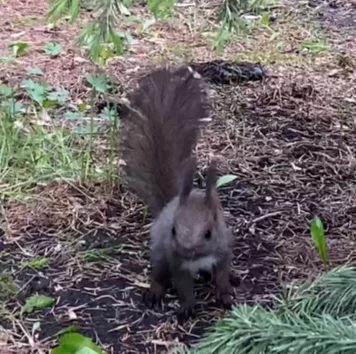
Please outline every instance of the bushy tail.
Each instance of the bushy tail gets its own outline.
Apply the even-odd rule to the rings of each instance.
[[[131,105],[121,112],[121,137],[120,141],[122,158],[125,163],[123,169],[125,173],[124,180],[131,190],[148,205],[153,215],[157,214],[170,199],[179,194],[180,183],[187,161],[192,154],[192,150],[195,146],[199,132],[199,128],[208,120],[210,103],[201,76],[187,67],[172,69],[165,67],[153,71],[139,81],[138,88],[127,97]]]

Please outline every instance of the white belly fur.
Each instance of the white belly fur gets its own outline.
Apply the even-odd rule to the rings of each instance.
[[[207,256],[194,260],[188,260],[183,262],[182,265],[182,269],[189,270],[192,275],[195,276],[199,271],[200,270],[211,271],[213,266],[215,265],[217,261],[215,257],[213,256]]]

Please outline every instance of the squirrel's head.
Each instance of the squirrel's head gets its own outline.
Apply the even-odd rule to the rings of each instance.
[[[193,190],[193,179],[196,163],[194,158],[189,163],[183,177],[182,185],[179,197],[179,204],[174,216],[173,226],[171,231],[172,242],[174,250],[181,256],[188,259],[193,259],[208,255],[215,249],[220,237],[219,233],[219,218],[221,218],[221,210],[216,188],[216,162],[213,160],[208,168],[206,180],[206,191]]]

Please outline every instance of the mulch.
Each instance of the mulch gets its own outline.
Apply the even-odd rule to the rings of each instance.
[[[283,286],[312,277],[324,270],[311,241],[309,223],[315,214],[324,222],[332,265],[356,263],[355,235],[356,187],[355,177],[356,159],[356,95],[353,69],[342,65],[332,57],[319,62],[269,65],[274,76],[261,83],[257,82],[236,86],[215,86],[214,121],[203,134],[198,149],[201,172],[205,171],[208,154],[214,153],[218,159],[220,174],[231,173],[238,175],[237,180],[221,188],[220,195],[228,222],[234,233],[233,272],[240,281],[235,287],[235,304],[243,303],[271,305]],[[214,303],[213,287],[199,279],[197,283],[198,310],[196,317],[181,325],[176,321],[175,312],[178,304],[174,291],[169,292],[161,308],[147,308],[142,301],[142,293],[148,286],[149,267],[147,242],[150,219],[145,219],[142,204],[120,186],[112,194],[102,185],[83,186],[55,182],[37,187],[35,197],[25,201],[12,201],[4,205],[6,216],[1,225],[1,269],[12,272],[21,289],[17,297],[6,304],[8,310],[16,309],[31,295],[39,293],[56,297],[56,306],[26,316],[21,320],[6,314],[7,344],[12,352],[44,352],[57,341],[56,334],[60,329],[73,324],[81,325],[81,332],[90,336],[113,353],[159,353],[178,343],[192,344],[225,312]],[[35,257],[49,257],[49,267],[37,270],[22,267],[23,263]],[[41,322],[41,329],[35,339],[36,348],[31,347],[28,336],[34,323]]]

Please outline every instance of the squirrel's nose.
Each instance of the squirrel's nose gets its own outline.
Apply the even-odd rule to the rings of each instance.
[[[190,258],[195,256],[195,250],[191,248],[187,247],[182,247],[181,249],[183,256],[189,257]]]

